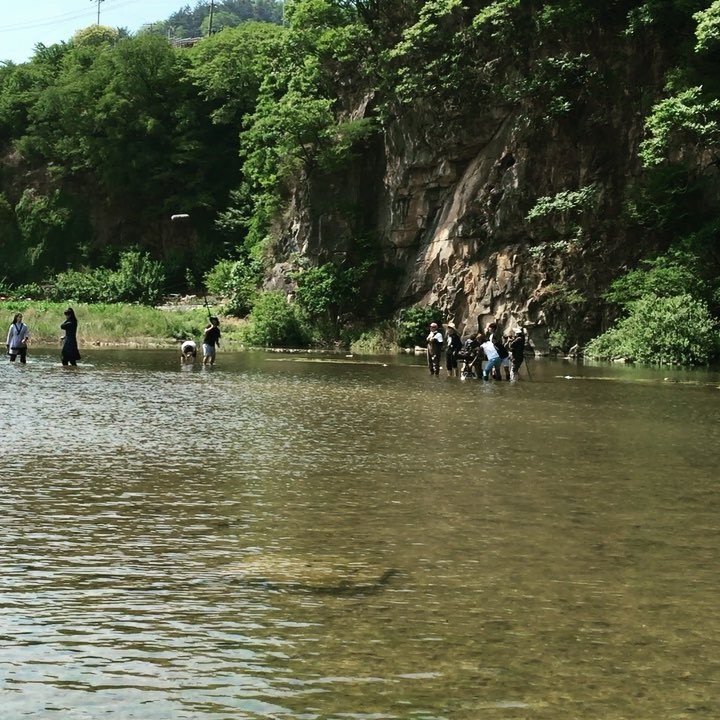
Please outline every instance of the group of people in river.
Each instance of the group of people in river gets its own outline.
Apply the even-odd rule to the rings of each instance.
[[[23,313],[16,313],[8,330],[6,341],[6,353],[12,363],[18,360],[22,364],[26,364],[28,349],[31,338],[29,326],[23,321]],[[64,320],[59,327],[64,331],[64,335],[61,339],[61,361],[63,366],[76,366],[81,357],[79,350],[77,338],[78,321],[74,309],[69,307],[64,312]],[[208,325],[204,329],[202,344],[203,350],[203,364],[208,365],[213,365],[215,361],[216,351],[220,344],[221,333],[219,319],[214,316],[210,316]],[[181,360],[182,364],[194,362],[197,356],[197,346],[193,340],[186,340],[181,347]]]
[[[16,313],[8,330],[6,341],[6,352],[11,362],[15,362],[19,358],[20,364],[25,364],[27,360],[27,354],[31,336],[28,325],[24,322],[22,313]],[[77,337],[78,320],[73,309],[69,307],[64,312],[64,319],[59,328],[64,331],[64,335],[61,339],[61,361],[63,366],[76,366],[81,357],[78,346]]]
[[[523,362],[526,340],[524,330],[520,327],[506,333],[501,332],[496,322],[490,322],[482,332],[462,340],[454,323],[450,321],[444,325],[446,332],[444,336],[436,322],[431,322],[427,339],[427,361],[430,374],[436,376],[440,374],[441,356],[445,352],[445,366],[449,376],[465,379],[481,377],[485,380],[512,380],[519,379],[519,371]],[[11,362],[19,358],[20,364],[26,364],[30,331],[21,313],[16,313],[8,330],[6,342],[6,350]],[[59,326],[65,333],[61,341],[61,361],[64,366],[76,366],[81,357],[77,340],[78,321],[73,308],[67,308],[64,313],[65,319]],[[214,365],[217,349],[220,345],[221,334],[219,319],[215,316],[209,316],[209,322],[204,330],[202,344],[204,365]],[[180,354],[181,364],[193,364],[197,358],[198,350],[195,340],[186,340],[181,345]]]
[[[445,367],[449,377],[459,377],[463,379],[476,378],[502,380],[517,380],[524,358],[526,339],[524,330],[521,326],[503,333],[496,322],[490,322],[482,332],[462,340],[454,323],[450,321],[444,325],[446,331],[444,336],[437,322],[431,322],[426,340],[427,346],[427,361],[430,374],[436,376],[440,374],[441,356],[445,352]]]

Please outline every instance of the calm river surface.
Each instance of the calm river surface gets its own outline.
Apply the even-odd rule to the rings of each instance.
[[[533,361],[520,383],[463,382],[427,376],[419,358],[356,358],[222,352],[214,369],[180,368],[174,351],[87,351],[78,370],[60,368],[56,355],[34,348],[27,367],[0,364],[2,466],[0,492],[0,711],[1,719],[226,720],[239,718],[471,720],[658,720],[720,717],[720,472],[720,374],[577,365],[547,360]]]

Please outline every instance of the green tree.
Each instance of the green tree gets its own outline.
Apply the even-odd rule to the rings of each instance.
[[[220,296],[228,301],[226,312],[243,317],[251,311],[257,298],[262,278],[262,263],[258,260],[248,257],[238,260],[220,260],[205,276],[205,284],[210,293]]]
[[[238,27],[224,30],[196,45],[187,53],[190,62],[185,72],[198,93],[209,105],[212,119],[215,124],[231,126],[237,142],[238,127],[243,123],[245,116],[254,110],[263,75],[263,65],[283,30],[278,26],[262,23],[246,23]]]
[[[74,239],[68,230],[70,222],[71,214],[59,191],[55,191],[50,195],[43,195],[31,190],[26,190],[15,207],[15,214],[19,230],[24,244],[27,248],[27,257],[23,259],[30,269],[28,276],[34,279],[40,279],[50,271],[72,263],[76,247]]]
[[[268,292],[259,296],[248,319],[248,323],[243,332],[243,339],[246,344],[261,347],[282,347],[303,346],[307,344],[307,340],[295,310],[295,306],[289,302],[282,293]]]
[[[606,299],[624,308],[645,296],[668,297],[688,295],[694,298],[708,300],[712,295],[712,287],[703,277],[703,270],[699,258],[691,252],[674,249],[653,259],[644,260],[641,267],[631,271],[613,282],[610,289],[605,295]]]
[[[3,268],[0,280],[14,283],[21,279],[27,258],[23,238],[18,227],[14,210],[4,194],[0,193],[0,254],[3,258]]]
[[[617,323],[615,327],[588,344],[586,351],[587,356],[604,359],[621,358],[636,362],[660,364],[703,365],[716,358],[720,347],[720,337],[717,331],[717,324],[710,314],[707,304],[688,295],[660,297],[649,294],[630,304],[628,315]]]
[[[230,208],[224,219],[241,218],[247,233],[247,245],[251,247],[264,243],[283,194],[317,171],[338,166],[357,138],[357,127],[343,128],[347,123],[338,121],[338,86],[357,75],[360,39],[354,13],[330,0],[297,0],[287,5],[286,18],[289,26],[268,49],[262,68],[263,79],[254,113],[247,119],[241,138],[244,184],[233,198],[241,204]]]
[[[439,309],[432,306],[413,306],[402,311],[399,315],[397,329],[397,342],[402,347],[406,347],[425,346],[425,338],[428,336],[428,329],[431,322],[437,322],[439,325],[442,321]]]

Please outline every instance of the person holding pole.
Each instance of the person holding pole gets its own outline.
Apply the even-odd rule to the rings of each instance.
[[[204,329],[203,344],[203,365],[214,365],[216,353],[216,348],[220,346],[220,342],[221,334],[219,326],[219,319],[215,316],[210,316],[208,326]]]

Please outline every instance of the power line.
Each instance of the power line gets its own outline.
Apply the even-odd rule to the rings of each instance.
[[[73,20],[78,20],[82,18],[91,18],[97,14],[95,10],[88,8],[89,9],[71,11],[55,16],[49,16],[41,20],[32,20],[4,26],[0,26],[0,33],[15,32],[26,30],[38,29]],[[126,0],[111,4],[111,0],[100,0],[108,3],[104,9],[104,14],[138,2],[142,2],[142,0]]]
[[[85,11],[74,11],[61,15],[49,17],[41,21],[34,20],[7,26],[0,27],[0,32],[13,32],[21,30],[25,30],[38,28],[88,16],[93,13],[90,9]]]

